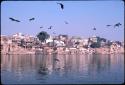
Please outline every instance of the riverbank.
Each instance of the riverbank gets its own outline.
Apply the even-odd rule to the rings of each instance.
[[[36,48],[37,49],[33,48],[29,48],[31,49],[27,48],[29,49],[23,48],[18,46],[12,47],[10,45],[10,49],[8,46],[5,46],[1,52],[1,54],[44,54],[48,55],[49,54],[50,55],[54,53],[59,54],[111,54],[124,53],[124,48],[122,47],[114,48],[110,47],[106,47],[94,48],[76,48],[70,47],[72,48],[64,47],[50,47]]]

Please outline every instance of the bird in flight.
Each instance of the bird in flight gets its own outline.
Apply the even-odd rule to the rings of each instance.
[[[22,21],[20,21],[10,17],[9,19],[13,21],[20,22]]]
[[[52,26],[51,26],[47,29],[52,29]]]
[[[35,18],[30,18],[29,21],[35,20]]]
[[[53,34],[56,34],[54,31]]]
[[[93,29],[94,30],[96,30],[95,26]]]
[[[69,23],[65,21],[65,24],[67,24]]]
[[[114,25],[114,29],[116,27],[118,27],[123,24],[120,23],[118,23]]]
[[[64,9],[64,5],[61,3],[56,3],[60,5],[62,10]]]
[[[106,25],[108,27],[112,25]]]
[[[39,28],[44,28],[42,26]]]

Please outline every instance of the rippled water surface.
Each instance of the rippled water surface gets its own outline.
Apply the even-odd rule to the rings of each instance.
[[[96,84],[101,83],[106,83],[106,84],[110,83],[114,84],[115,83],[123,83],[124,81],[124,56],[123,54],[109,55],[57,55],[53,54],[55,55],[1,55],[1,82],[4,84],[85,84],[92,83]]]

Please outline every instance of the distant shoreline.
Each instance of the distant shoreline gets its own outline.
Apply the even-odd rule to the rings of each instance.
[[[45,47],[42,49],[26,49],[16,46],[18,47],[12,48],[11,47],[9,52],[6,50],[10,48],[6,47],[7,48],[3,51],[2,49],[1,54],[41,54],[52,55],[53,53],[60,54],[70,54],[68,55],[73,54],[113,54],[124,53],[124,48],[123,47],[119,47],[116,51],[116,49],[112,49],[111,47],[109,48],[105,47],[97,48],[76,48],[70,47],[72,48],[62,47],[56,47],[56,51],[53,47]]]
[[[124,42],[116,41],[107,40],[107,39],[99,37],[100,36],[94,36],[87,38],[83,38],[75,36],[70,37],[67,35],[63,35],[53,36],[49,35],[45,32],[41,32],[44,34],[49,37],[43,39],[45,40],[43,40],[39,37],[33,37],[29,35],[23,35],[22,33],[18,33],[11,36],[1,36],[1,45],[0,43],[1,48],[0,50],[2,54],[40,54],[48,54],[50,55],[54,53],[59,54],[111,54],[124,53]],[[41,36],[40,34],[39,36]]]

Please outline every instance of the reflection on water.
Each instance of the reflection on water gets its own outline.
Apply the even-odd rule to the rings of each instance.
[[[123,54],[111,55],[60,55],[55,54],[51,55],[1,55],[1,73],[2,83],[7,84],[29,84],[52,83],[56,84],[57,83],[73,83],[77,84],[86,83],[122,83],[124,80],[124,56]]]

